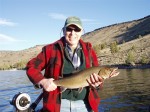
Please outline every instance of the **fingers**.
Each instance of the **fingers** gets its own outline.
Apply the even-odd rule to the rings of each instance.
[[[49,92],[55,90],[57,88],[57,84],[56,86],[53,81],[55,79],[51,78],[49,79],[44,79],[42,83],[42,85],[44,89],[45,90]]]
[[[119,70],[117,68],[115,69],[111,72],[109,79],[110,77],[114,77],[118,75],[120,73],[116,70]]]
[[[54,84],[53,80],[55,79],[49,79],[49,83],[48,88],[47,90],[49,91],[53,91],[58,87]]]
[[[101,77],[94,73],[92,75],[91,73],[90,79],[87,79],[87,81],[89,84],[91,86],[95,88],[99,86],[102,86],[103,81]]]
[[[118,71],[114,72],[114,75],[113,73],[111,77],[113,77],[118,76],[120,72],[116,72]]]

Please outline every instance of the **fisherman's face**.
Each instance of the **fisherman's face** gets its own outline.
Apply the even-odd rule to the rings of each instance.
[[[78,44],[82,34],[83,30],[79,28],[75,25],[69,25],[69,26],[65,28],[64,33],[64,37],[65,35],[66,40],[70,47],[77,47]]]

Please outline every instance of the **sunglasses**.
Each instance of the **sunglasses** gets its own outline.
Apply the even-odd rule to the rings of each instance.
[[[79,28],[73,28],[75,29],[67,27],[66,30],[68,32],[72,32],[74,30],[76,32],[80,32],[82,30]]]

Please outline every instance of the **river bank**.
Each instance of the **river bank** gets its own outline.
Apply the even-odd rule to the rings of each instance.
[[[121,64],[118,64],[114,65],[103,65],[101,66],[110,67],[117,67],[119,69],[149,69],[150,68],[150,64],[137,64],[133,65]],[[22,70],[26,70],[26,68],[21,68],[23,69],[18,68],[14,68],[12,69],[0,69],[0,70],[4,71],[2,70],[7,71],[11,71]]]
[[[112,67],[118,67],[118,69],[146,69],[150,68],[150,64],[139,64],[131,65],[123,64],[119,64],[117,65],[109,65]]]

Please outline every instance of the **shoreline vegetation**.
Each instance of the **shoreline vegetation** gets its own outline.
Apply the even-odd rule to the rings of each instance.
[[[137,64],[133,65],[129,64],[118,64],[114,65],[103,65],[101,66],[108,67],[117,67],[119,69],[149,69],[150,68],[150,64]],[[5,71],[6,70],[11,71],[22,70],[26,70],[26,67],[20,67],[16,68],[8,67],[9,68],[0,67],[0,70],[4,70]]]
[[[26,68],[27,61],[21,61],[19,62],[14,64],[8,65],[10,64],[5,64],[0,66],[0,70],[13,70],[11,71],[15,70],[13,71],[18,70],[25,70]]]
[[[125,64],[121,64],[119,65],[111,65],[111,67],[118,67],[120,69],[149,69],[150,68],[150,64],[141,64],[129,65]]]

